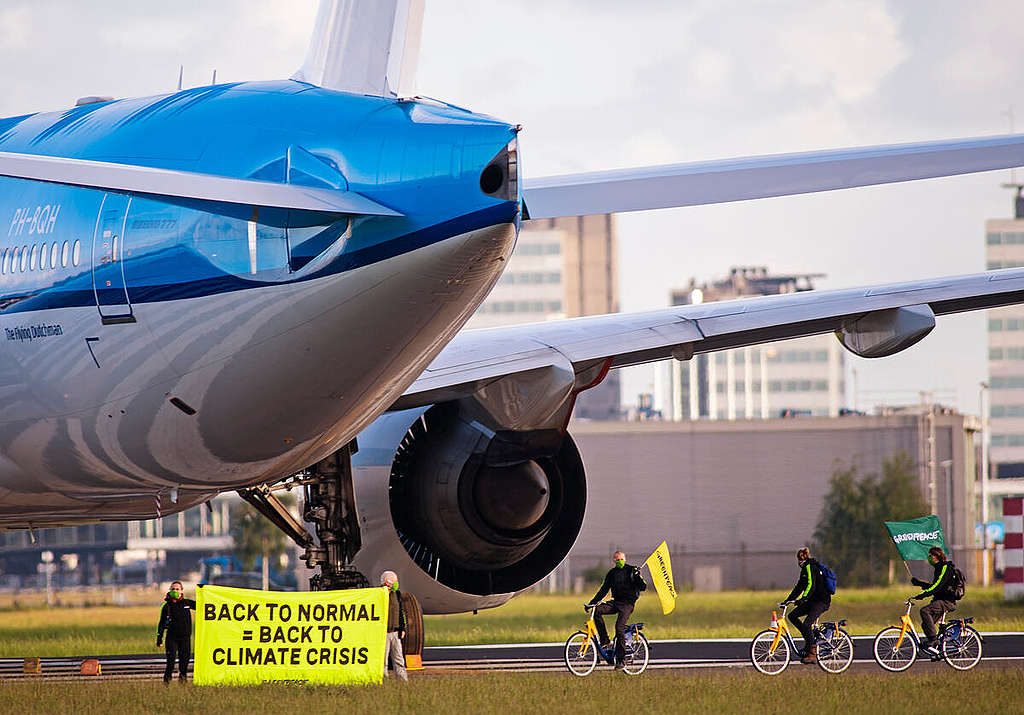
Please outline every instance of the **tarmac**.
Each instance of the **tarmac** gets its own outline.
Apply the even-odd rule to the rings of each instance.
[[[520,672],[568,672],[563,661],[564,643],[536,643],[532,644],[501,644],[424,647],[422,674],[491,671]],[[25,674],[23,658],[0,658],[0,680],[30,679],[65,680],[156,679],[162,677],[165,660],[163,654],[147,654],[41,658],[41,674]],[[667,669],[697,672],[708,669],[735,669],[752,668],[749,659],[750,638],[726,639],[679,639],[650,641],[650,669]],[[979,667],[1020,667],[1024,661],[1024,633],[1016,632],[983,633],[983,657]],[[881,670],[874,662],[872,654],[873,636],[854,636],[854,662],[851,670]],[[101,676],[80,675],[82,661],[89,658],[99,659]],[[921,658],[912,668],[950,668],[943,663]],[[798,662],[790,666],[802,667]]]

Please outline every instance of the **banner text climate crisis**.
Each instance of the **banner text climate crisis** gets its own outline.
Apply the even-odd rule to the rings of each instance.
[[[240,645],[214,648],[211,655],[213,664],[219,666],[255,666],[278,665],[293,666],[366,665],[369,657],[369,647],[345,644],[345,624],[382,621],[376,603],[302,603],[292,604],[267,601],[262,603],[204,603],[202,619],[208,622],[228,621],[243,622]]]

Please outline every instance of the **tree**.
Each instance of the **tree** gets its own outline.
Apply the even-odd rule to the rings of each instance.
[[[288,540],[284,533],[247,503],[239,502],[232,507],[230,532],[234,545],[234,553],[245,570],[253,570],[257,559],[266,553],[270,564],[279,563],[281,557],[286,551]],[[278,498],[290,509],[296,500],[290,493],[278,494]]]
[[[921,494],[915,463],[904,451],[883,461],[882,475],[871,474],[861,475],[855,462],[846,467],[836,462],[814,535],[814,548],[838,574],[843,584],[858,585],[884,583],[888,581],[888,563],[899,556],[882,522],[914,518],[928,513],[928,507]]]

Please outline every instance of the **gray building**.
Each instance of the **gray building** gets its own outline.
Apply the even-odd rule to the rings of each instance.
[[[1024,478],[1024,306],[1016,305],[988,311],[988,326],[990,405],[991,450],[992,476],[999,478]],[[986,265],[988,270],[1024,266],[1024,204],[1018,187],[1014,218],[989,219],[985,222],[986,244]]]
[[[836,460],[846,464],[856,461],[862,474],[881,472],[883,460],[904,451],[917,462],[922,493],[941,519],[955,558],[970,580],[975,580],[976,467],[975,448],[978,419],[941,408],[923,407],[876,416],[720,421],[573,423],[569,428],[579,446],[588,472],[588,509],[580,536],[555,580],[568,585],[587,568],[608,564],[612,552],[621,546],[635,563],[641,562],[663,539],[668,543],[677,582],[704,589],[789,586],[796,576],[794,552],[811,541]]]
[[[706,418],[710,419],[767,418],[786,413],[836,417],[843,404],[845,364],[844,352],[832,333],[787,341],[699,355],[688,361],[667,363],[670,374],[667,389],[670,394],[661,398],[664,418],[675,420]],[[773,274],[765,267],[732,267],[724,279],[699,284],[692,278],[687,288],[672,290],[671,305],[683,305],[756,296],[784,294],[812,290],[814,280],[823,274]]]
[[[483,328],[618,312],[617,234],[614,214],[596,215],[535,220],[524,222],[508,266],[494,289],[467,324],[467,329]],[[579,418],[602,420],[619,419],[621,411],[619,374],[613,371],[601,384],[580,394],[573,413]]]

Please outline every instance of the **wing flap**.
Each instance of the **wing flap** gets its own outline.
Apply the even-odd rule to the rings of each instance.
[[[1024,134],[992,137],[795,153],[566,175],[525,180],[523,191],[527,217],[533,219],[667,208],[738,201],[890,183],[1024,166]]]
[[[0,152],[0,175],[66,185],[157,196],[251,206],[347,214],[397,216],[401,214],[358,193],[339,189],[218,176],[207,174],[108,162],[16,153]]]

